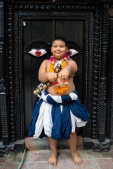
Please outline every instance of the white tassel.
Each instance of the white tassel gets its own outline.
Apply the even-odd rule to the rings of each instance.
[[[73,49],[69,49],[70,53],[70,57],[71,56],[75,55],[79,53],[77,50]]]
[[[44,49],[38,49],[40,50],[36,49],[31,49],[28,53],[34,56],[38,57],[42,56],[48,52]]]

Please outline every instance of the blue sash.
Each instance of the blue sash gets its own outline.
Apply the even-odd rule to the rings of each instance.
[[[79,99],[75,100],[71,100],[73,99],[69,96],[71,95],[58,96],[61,97],[61,103],[60,103],[53,99],[53,97],[46,91],[44,91],[45,99],[46,100],[43,100],[40,96],[40,99],[39,99],[34,107],[33,115],[32,116],[32,120],[29,132],[29,136],[33,136],[35,131],[35,125],[40,111],[40,107],[43,101],[46,101],[48,103],[53,105],[52,108],[51,114],[52,118],[53,125],[51,133],[51,137],[54,139],[60,139],[62,138],[69,139],[72,127],[71,123],[70,110],[73,114],[74,115],[82,120],[87,122],[89,119],[89,114],[84,105],[82,104],[81,103]],[[71,93],[73,93],[77,94],[77,92],[75,91]],[[61,109],[61,104],[62,106],[62,112]],[[41,94],[40,95],[41,97]]]

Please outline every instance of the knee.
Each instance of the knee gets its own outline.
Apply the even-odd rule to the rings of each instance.
[[[69,135],[75,135],[77,133],[74,132]]]
[[[72,134],[71,132],[70,137],[75,136],[76,136],[76,132],[73,133]]]

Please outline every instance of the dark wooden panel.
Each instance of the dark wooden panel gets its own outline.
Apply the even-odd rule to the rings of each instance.
[[[83,31],[84,29],[84,25],[83,21],[78,21],[75,19],[71,20],[72,18],[68,19],[62,20],[56,20],[56,36],[58,36],[65,37],[67,41],[73,42],[73,48],[77,50],[78,47],[79,52],[84,51],[83,38],[84,40],[83,36],[84,37]],[[83,69],[83,57],[80,53],[78,56],[73,58],[77,63],[78,65],[78,71],[75,75],[74,80],[76,88],[79,93],[81,100],[82,98],[83,80],[82,76],[83,72],[82,67]],[[75,42],[75,47],[74,45]]]
[[[25,103],[25,130],[28,131],[29,126],[32,116],[33,106],[35,103],[36,98],[33,94],[33,90],[37,85],[39,83],[38,78],[38,70],[40,65],[42,61],[42,59],[41,58],[37,59],[36,58],[31,56],[27,54],[25,54],[24,57],[24,85]],[[25,23],[26,25],[24,28],[24,45],[26,46],[30,44],[35,41],[40,41],[47,42],[52,40],[54,35],[54,30],[55,30],[54,26],[54,22],[51,20],[32,20],[30,21],[24,21],[24,25]],[[38,48],[38,45],[37,46]]]
[[[86,64],[87,60],[91,60],[93,58],[88,58],[88,55],[83,56],[83,51],[85,50],[89,50],[83,43],[85,38],[88,37],[88,28],[85,37],[83,32],[85,28],[85,26],[84,21],[79,21],[75,19],[68,16],[68,19],[65,19],[65,13],[62,17],[62,20],[59,15],[60,14],[56,15],[55,19],[48,20],[44,20],[42,17],[39,22],[39,20],[24,21],[26,26],[24,29],[24,44],[25,46],[33,41],[40,40],[47,42],[52,40],[56,36],[60,36],[65,38],[70,41],[75,43],[75,46],[72,47],[74,48],[78,47],[80,52],[79,56],[74,58],[77,62],[78,66],[79,67],[74,79],[75,84],[82,102],[86,102],[85,98],[89,99],[88,91],[84,91],[86,90],[86,86],[84,86],[84,81],[88,81],[91,82],[91,80],[88,75],[89,74],[87,70],[89,66],[89,65]],[[30,56],[26,55],[24,57],[24,82],[25,102],[25,128],[27,132],[30,123],[33,107],[36,98],[34,97],[32,93],[32,89],[37,85],[38,81],[37,75],[38,73],[38,69],[40,65],[40,59],[37,59],[37,60]],[[88,99],[86,103],[90,102]],[[89,125],[89,129],[87,128],[89,131],[90,127]],[[85,78],[88,77],[88,79]],[[91,32],[90,28],[89,29]],[[91,75],[91,70],[90,73]]]
[[[74,79],[76,85],[80,95],[81,100],[86,104],[89,111],[91,112],[91,103],[90,105],[91,92],[92,74],[91,76],[92,70],[92,52],[93,54],[92,46],[89,42],[93,43],[93,38],[89,38],[93,32],[93,29],[92,22],[90,23],[92,17],[93,17],[92,13],[83,12],[85,13],[83,14],[79,13],[69,13],[65,12],[61,13],[57,12],[52,12],[51,15],[46,16],[48,12],[45,12],[41,13],[36,18],[36,15],[26,17],[24,16],[19,22],[21,27],[21,25],[23,25],[21,29],[23,29],[23,36],[20,31],[19,34],[16,33],[20,41],[19,44],[19,51],[23,50],[30,42],[32,45],[32,41],[39,41],[39,40],[47,42],[52,40],[56,35],[60,36],[60,35],[75,43],[76,45],[80,50],[80,54],[79,56],[75,58],[79,66],[79,70]],[[22,68],[24,65],[24,78],[21,71],[17,72],[23,77],[24,81],[24,94],[23,103],[25,114],[25,130],[28,131],[28,128],[30,121],[32,113],[33,106],[35,102],[35,98],[32,93],[32,89],[36,86],[38,81],[37,76],[38,69],[40,65],[41,61],[40,59],[36,61],[36,59],[25,54],[24,57],[24,63],[22,57],[20,54],[16,58],[20,57],[20,63],[17,63],[17,66],[23,65]],[[88,128],[87,126],[87,135],[90,135],[90,124]],[[23,38],[24,43],[24,47],[21,46],[21,38]],[[20,94],[16,96],[20,99],[21,99]],[[18,110],[17,111],[17,115],[20,116],[19,113],[20,114]],[[20,80],[23,85],[22,79],[20,79]],[[14,42],[18,43],[17,40]],[[84,31],[85,29],[85,33],[84,35]],[[86,40],[85,44],[84,40]],[[18,91],[18,87],[17,85],[17,89]],[[20,90],[22,90],[21,87]]]

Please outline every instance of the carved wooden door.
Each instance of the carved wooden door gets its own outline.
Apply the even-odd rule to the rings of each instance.
[[[56,36],[60,36],[65,38],[70,41],[75,42],[83,51],[83,22],[72,20],[69,18],[65,19],[60,17],[56,19],[52,18],[53,19],[44,19],[27,21],[23,22],[24,30],[23,34],[24,36],[24,49],[28,45],[34,41],[38,41],[51,42]],[[25,129],[27,134],[30,123],[32,115],[33,107],[37,98],[34,96],[33,95],[33,90],[39,82],[38,79],[38,70],[41,63],[43,59],[37,59],[27,54],[24,54],[24,84],[25,104]],[[79,66],[79,70],[77,74],[75,76],[74,81],[76,85],[76,87],[79,92],[81,100],[83,101],[82,93],[83,95],[82,88],[83,90],[82,75],[83,59],[82,55],[79,55],[78,58],[72,58],[76,60]]]
[[[0,55],[1,63],[0,72],[2,76],[4,76],[6,88],[7,104],[7,113],[3,111],[0,117],[0,122],[2,118],[4,123],[1,128],[1,138],[5,141],[14,142],[15,140],[22,139],[27,135],[29,126],[31,120],[33,108],[36,98],[33,94],[33,88],[37,87],[38,79],[38,70],[41,63],[42,59],[37,60],[24,52],[27,46],[33,41],[37,41],[41,40],[47,42],[53,40],[55,36],[64,36],[67,40],[74,41],[80,48],[80,55],[76,59],[79,68],[74,80],[81,99],[90,113],[90,119],[86,127],[82,130],[83,132],[84,143],[94,148],[95,147],[106,151],[113,139],[113,77],[112,62],[111,58],[112,54],[113,24],[112,5],[110,0],[100,0],[93,2],[89,2],[89,0],[80,1],[68,0],[57,0],[54,4],[51,0],[41,1],[21,1],[23,0],[15,1],[10,0],[2,1],[0,7],[0,18],[1,22],[0,27]],[[109,138],[109,142],[106,145],[106,138]],[[98,146],[96,141],[94,140],[98,139]],[[101,143],[105,141],[105,144]],[[4,91],[2,91],[2,96]]]

